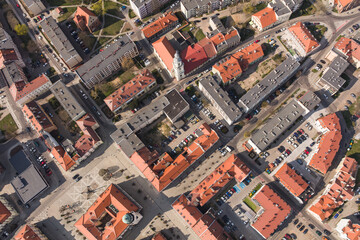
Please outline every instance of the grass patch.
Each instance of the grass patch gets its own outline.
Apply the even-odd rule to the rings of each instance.
[[[102,45],[107,42],[107,41],[111,39],[112,38],[106,37],[100,37],[98,42],[101,46]]]
[[[82,4],[82,0],[46,0],[47,3],[51,6],[58,6],[75,5],[80,5]]]
[[[345,35],[339,35],[337,39],[336,37],[336,41],[338,41],[343,37],[345,37]]]
[[[267,7],[267,3],[265,2],[261,2],[263,3],[260,3],[255,6],[256,12],[260,11],[266,8]]]
[[[124,84],[131,80],[131,79],[135,77],[134,73],[130,70],[126,71],[119,75],[118,77],[121,81],[123,85]]]
[[[319,71],[315,69],[310,70],[314,73],[317,73]]]
[[[205,35],[201,29],[198,29],[196,33],[195,32],[195,37],[197,40],[198,41],[203,40],[201,39],[205,38]]]
[[[11,10],[10,10],[6,12],[6,19],[12,30],[14,31],[15,26],[18,24],[20,24],[13,11]]]
[[[64,13],[57,18],[58,22],[61,22],[67,19],[76,11],[76,7],[69,7],[67,8],[63,8],[64,12]]]
[[[82,30],[79,34],[79,38],[83,40],[85,46],[91,50],[93,47],[96,41],[96,38],[89,35],[85,32],[82,32]]]
[[[324,35],[327,30],[327,27],[326,27],[322,25],[309,25],[311,26],[307,26],[307,27],[312,34],[316,39],[318,41],[320,41]]]
[[[113,17],[107,16],[105,16],[105,24],[104,28],[102,32],[102,34],[107,35],[116,35],[121,32],[120,31],[124,23],[124,21],[118,19]]]
[[[123,16],[119,9],[120,7],[120,5],[114,2],[110,1],[105,1],[104,4],[104,10],[106,13],[120,17],[122,17]]]
[[[244,198],[243,201],[248,207],[256,213],[258,212],[259,208],[248,196]]]
[[[4,133],[9,135],[13,135],[18,128],[11,114],[7,114],[0,122],[0,130]]]
[[[348,156],[357,160],[358,163],[360,163],[360,141],[358,140],[354,140],[353,146],[352,146],[351,150],[346,153],[346,156]],[[359,170],[358,172],[360,172]]]
[[[132,9],[129,9],[128,12],[129,18],[131,18],[131,19],[136,17],[136,15]]]
[[[129,1],[127,0],[116,0],[119,2],[125,5],[129,5]]]

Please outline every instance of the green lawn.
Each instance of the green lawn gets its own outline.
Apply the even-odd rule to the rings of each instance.
[[[305,0],[302,5],[300,9],[299,9],[295,12],[292,14],[290,19],[296,18],[296,17],[312,15],[317,11],[316,7],[314,6],[310,0]]]
[[[360,162],[360,141],[356,140],[355,139],[351,150],[346,153],[347,156],[354,158],[358,161],[359,164]]]
[[[127,0],[116,0],[119,2],[125,5],[129,5],[129,1]]]
[[[100,46],[102,45],[109,40],[111,39],[107,37],[100,37],[98,43]]]
[[[75,5],[80,5],[82,4],[82,0],[46,0],[47,3],[51,6],[58,6]]]
[[[131,18],[131,19],[136,17],[136,14],[132,11],[134,10],[130,9],[128,10],[129,18]]]
[[[93,47],[96,41],[96,38],[89,35],[85,32],[80,32],[79,34],[79,38],[83,40],[85,46],[89,48],[91,50]]]
[[[260,11],[261,10],[262,10],[267,7],[267,3],[265,2],[261,2],[263,3],[260,3],[255,6],[256,12]]]
[[[197,40],[198,41],[203,40],[201,39],[205,38],[205,35],[201,29],[198,29],[196,33],[195,32],[195,37]]]
[[[123,84],[124,84],[129,81],[136,76],[134,74],[132,71],[129,70],[119,75],[119,77]]]
[[[69,7],[67,8],[63,8],[64,10],[64,14],[61,15],[57,18],[58,22],[61,22],[67,19],[76,11],[76,7]]]
[[[120,31],[124,23],[124,21],[118,19],[113,17],[107,16],[105,16],[105,24],[104,28],[102,32],[102,34],[107,35],[117,35]]]
[[[122,17],[123,16],[120,10],[121,5],[111,1],[105,1],[104,4],[104,9],[106,13],[120,17]]]
[[[256,213],[258,213],[256,212],[260,209],[259,208],[248,196],[244,198],[243,201],[244,203]]]
[[[17,129],[18,131],[18,128],[11,114],[9,114],[3,118],[0,122],[0,129],[3,133],[8,134],[14,134]]]

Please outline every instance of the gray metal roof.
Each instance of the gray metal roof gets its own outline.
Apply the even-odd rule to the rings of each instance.
[[[341,88],[346,81],[341,77],[340,76],[347,68],[350,65],[347,60],[340,56],[337,56],[331,63],[328,67],[324,72],[323,77],[322,75],[321,80],[326,82],[329,85],[338,90]]]
[[[112,43],[107,46],[103,51],[93,57],[77,69],[76,71],[83,81],[85,82],[89,81],[92,77],[100,72],[115,60],[121,58],[137,46],[135,44],[127,35],[124,35]]]
[[[201,79],[199,83],[199,87],[201,85],[200,89],[207,92],[209,94],[204,94],[208,97],[211,97],[210,101],[215,103],[222,111],[220,111],[220,113],[225,115],[227,115],[222,117],[226,117],[232,121],[233,122],[240,118],[242,114],[240,110],[235,104],[229,97],[227,93],[220,87],[218,83],[214,80],[212,76],[209,75],[204,78]]]
[[[5,65],[3,69],[1,69],[2,72],[5,78],[9,85],[10,86],[15,83],[25,81],[27,80],[24,73],[23,72],[22,68],[20,68],[13,60],[13,62],[6,64]]]
[[[314,92],[310,91],[308,91],[299,99],[298,100],[302,105],[310,111],[316,107],[316,106],[320,104],[321,100]]]
[[[40,13],[46,10],[46,8],[42,2],[41,0],[22,0],[22,1],[27,7],[34,15],[38,15]]]
[[[15,190],[21,200],[24,204],[29,202],[32,200],[50,186],[48,184],[46,181],[36,168],[35,168],[33,164],[31,164],[27,169],[14,178],[11,182],[11,184]]]
[[[40,23],[43,32],[51,42],[61,57],[71,69],[82,61],[82,59],[69,40],[61,29],[60,27],[54,19],[53,17],[48,17],[43,20]]]
[[[279,87],[292,77],[293,75],[300,66],[300,63],[292,57],[288,57],[288,58],[271,72],[261,81],[248,91],[239,101],[238,106],[244,109],[245,112],[248,112],[254,108],[264,100],[270,95]]]
[[[250,140],[262,151],[263,151],[271,144],[285,131],[306,111],[295,99],[283,108],[277,113],[273,115],[273,118],[266,123],[263,127],[254,134],[252,136]]]
[[[165,107],[164,108],[164,112],[167,116],[172,122],[176,121],[179,117],[179,113],[180,115],[183,111],[185,109],[190,107],[189,104],[181,95],[177,90],[173,89],[165,95],[165,96],[169,102],[169,104]]]
[[[209,20],[210,26],[213,25],[214,27],[215,28],[211,30],[213,30],[217,29],[221,32],[225,32],[226,29],[225,28],[221,21],[218,17],[217,15],[212,15],[214,16],[211,16]]]
[[[199,6],[196,0],[181,0],[181,4],[185,7],[186,10],[189,10],[199,7]]]
[[[86,113],[85,111],[79,103],[71,93],[69,89],[66,86],[61,80],[59,80],[50,87],[50,91],[54,94],[55,98],[59,101],[62,106],[66,111],[69,115],[72,120],[76,121]]]
[[[0,49],[10,49],[14,48],[14,42],[13,42],[11,37],[8,34],[3,28],[0,28]]]
[[[17,152],[9,159],[9,161],[18,174],[19,174],[26,170],[31,164],[30,160],[28,159],[23,150],[21,150]]]
[[[273,9],[278,16],[280,16],[291,13],[291,11],[288,6],[286,6],[283,2],[279,0],[274,0],[276,1],[271,1],[269,4],[270,7],[273,8]]]

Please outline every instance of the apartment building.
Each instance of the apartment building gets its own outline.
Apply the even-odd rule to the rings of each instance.
[[[269,2],[266,8],[252,15],[250,25],[251,25],[261,31],[268,29],[276,25],[289,20],[292,13],[299,9],[302,4],[303,0],[274,0]]]
[[[342,218],[338,223],[335,229],[339,235],[341,239],[348,240],[355,240],[360,239],[360,224],[358,223],[353,223],[350,219]]]
[[[231,125],[239,119],[242,115],[242,113],[235,103],[230,99],[228,95],[219,85],[214,79],[211,75],[207,76],[207,77],[200,79],[199,84],[199,88],[207,98],[218,111],[227,123]]]
[[[299,57],[303,58],[307,56],[314,51],[320,46],[316,39],[315,38],[308,29],[302,22],[297,22],[292,26],[287,29],[282,37],[284,39],[285,39],[287,45],[291,47],[296,53]]]
[[[360,44],[354,40],[349,38],[342,37],[339,40],[335,45],[333,49],[333,51],[343,57],[355,67],[360,69]]]
[[[341,77],[341,76],[348,67],[350,65],[348,61],[346,61],[343,57],[339,56],[338,55],[324,71],[322,75],[316,83],[317,86],[327,91],[332,95],[333,95],[338,92],[345,83],[346,81],[345,79]]]
[[[91,33],[98,29],[100,27],[101,23],[98,17],[91,11],[88,8],[84,7],[80,7],[78,6],[74,16],[73,20],[78,28],[82,31],[86,31],[87,30]]]
[[[40,230],[40,229],[33,225],[30,225],[26,224],[15,234],[14,239],[17,240],[30,240],[28,239],[35,240],[48,240],[48,239]]]
[[[122,86],[110,95],[104,99],[105,104],[108,106],[111,111],[116,112],[124,109],[130,103],[135,99],[140,97],[152,89],[157,85],[156,80],[147,68],[131,80]]]
[[[160,10],[161,6],[162,6],[170,1],[168,0],[130,0],[130,5],[136,15],[141,19],[153,14]]]
[[[185,0],[181,0],[180,5],[182,13],[188,18],[201,16],[203,14],[207,14],[219,9],[222,9],[232,4],[234,4],[238,2],[239,1],[233,0]]]
[[[1,78],[3,78],[10,88],[13,84],[19,84],[19,85],[27,82],[27,78],[24,72],[20,66],[18,65],[16,61],[13,61],[9,63],[6,63],[0,71]]]
[[[94,56],[76,70],[77,75],[78,75],[87,88],[91,89],[96,84],[101,82],[107,78],[111,76],[117,72],[121,69],[121,63],[127,59],[136,57],[139,53],[135,43],[126,35],[123,35],[110,44],[101,52]]]
[[[52,46],[55,48],[59,55],[63,60],[69,68],[73,68],[79,65],[83,60],[77,51],[69,40],[64,33],[53,17],[50,16],[43,19],[40,23],[41,28],[43,33]]]
[[[355,180],[358,169],[357,163],[355,159],[348,157],[344,157],[341,162],[337,167],[335,176],[331,180],[324,190],[323,194],[316,199],[313,203],[307,210],[319,221],[324,221],[328,219],[332,216],[333,212],[341,206],[346,202],[351,200],[355,196],[354,189],[356,184]]]
[[[290,56],[283,62],[272,71],[262,80],[252,88],[243,96],[240,99],[238,105],[243,112],[248,113],[259,105],[280,87],[288,81],[296,72],[300,66],[300,63],[292,57]]]
[[[16,45],[13,41],[10,35],[2,28],[0,28],[0,69],[3,68],[4,64],[8,61],[15,61],[21,68],[25,67],[25,63],[23,62],[22,57]],[[13,51],[15,51],[16,56],[14,56]]]
[[[179,24],[179,21],[174,12],[170,11],[170,12],[165,13],[158,18],[158,19],[146,26],[142,29],[142,36],[150,41],[156,39],[156,38],[172,29],[177,25]]]
[[[80,118],[85,115],[86,112],[72,94],[66,85],[60,80],[59,80],[50,87],[50,91],[52,92],[55,97],[66,111],[71,119],[74,121],[78,120]]]
[[[19,1],[24,4],[26,10],[29,12],[30,16],[33,15],[38,15],[46,10],[46,8],[42,1],[40,0],[21,0],[23,1]]]
[[[18,213],[3,196],[0,196],[0,231],[2,231],[7,224],[11,222],[14,218],[18,216]]]
[[[49,78],[44,74],[30,82],[26,83],[27,82],[19,82],[12,84],[9,88],[9,90],[12,95],[15,102],[21,106],[30,101],[33,100],[49,90],[49,89],[52,84]]]
[[[347,11],[354,8],[355,7],[359,6],[359,1],[357,0],[329,0],[329,4],[331,7],[335,7],[336,11],[339,13]]]
[[[43,108],[39,105],[38,105],[36,101],[33,101],[26,103],[22,109],[23,112],[27,121],[29,121],[34,130],[40,133],[44,131],[50,132],[57,129],[57,128],[50,117],[46,114]]]

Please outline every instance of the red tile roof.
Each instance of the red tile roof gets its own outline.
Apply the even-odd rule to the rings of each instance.
[[[122,86],[110,95],[104,99],[104,101],[110,109],[112,111],[114,111],[125,103],[134,98],[137,94],[141,92],[150,85],[155,83],[157,81],[156,80],[148,69],[145,69],[139,74],[131,80]]]
[[[27,83],[22,82],[16,83],[18,84],[13,84],[9,89],[15,101],[17,101],[24,97],[30,93],[36,90],[47,83],[51,82],[50,81],[48,77],[44,74],[39,77],[26,84]]]
[[[210,58],[214,57],[217,53],[214,43],[209,39],[206,37],[205,37],[196,44],[200,45],[203,48],[208,58]]]
[[[223,83],[225,84],[237,78],[242,74],[242,70],[239,62],[238,59],[235,58],[231,56],[227,56],[229,57],[225,57],[222,61],[218,62],[214,65],[213,64],[213,69],[217,70],[219,73]]]
[[[354,195],[353,189],[355,186],[355,179],[357,171],[357,163],[355,159],[347,157],[345,157],[339,165],[339,170],[335,176],[335,180],[331,182],[331,186],[326,188],[326,190],[316,203],[315,203],[308,209],[317,215],[322,221],[326,219],[331,216],[335,209],[342,205],[344,202],[352,199]]]
[[[290,214],[291,210],[290,206],[276,193],[267,185],[265,185],[257,192],[253,198],[260,204],[264,211],[256,220],[251,226],[256,229],[265,239],[269,238],[271,235],[286,218]]]
[[[276,22],[277,21],[275,12],[272,8],[266,7],[265,9],[261,10],[253,15],[253,17],[256,17],[260,21],[262,29],[263,28],[265,28],[270,25]]]
[[[14,237],[15,240],[42,240],[47,239],[40,236],[28,225],[25,225]]]
[[[94,119],[90,114],[85,114],[83,117],[76,121],[76,122],[83,134],[76,142],[74,146],[77,152],[80,156],[80,157],[86,154],[89,150],[93,148],[96,143],[100,141],[100,138],[92,127],[97,123]]]
[[[340,147],[340,142],[342,138],[340,121],[336,114],[332,113],[317,120],[323,128],[327,130],[321,138],[317,151],[313,156],[309,163],[309,167],[310,166],[322,173],[325,174],[330,166],[336,154]]]
[[[86,29],[86,27],[89,31],[93,31],[100,23],[100,21],[96,15],[86,7],[82,7],[78,6],[73,19],[77,26],[83,31],[87,30]]]
[[[229,182],[235,178],[240,182],[246,178],[250,172],[250,170],[236,155],[232,154],[229,158],[218,167],[201,182],[188,196],[193,206],[197,206],[199,203],[201,207],[204,205],[214,196]]]
[[[352,223],[350,219],[349,218],[348,223],[342,230],[342,232],[346,235],[348,240],[359,240],[360,238],[360,224],[358,224]]]
[[[9,62],[7,61],[18,60],[18,58],[14,49],[0,49],[0,69],[4,67],[4,63]]]
[[[51,153],[58,162],[63,168],[66,171],[70,169],[75,163],[75,162],[67,152],[65,151],[63,147],[59,145],[59,146],[54,147],[51,149]]]
[[[89,240],[113,240],[118,239],[118,237],[130,226],[122,221],[122,217],[126,214],[133,212],[137,212],[141,209],[134,203],[123,193],[115,185],[111,184],[98,198],[90,207],[84,215],[75,223],[75,227]],[[98,227],[101,222],[105,217],[109,224],[104,225],[104,229],[100,230]]]
[[[152,43],[153,47],[166,66],[169,71],[171,72],[173,68],[173,62],[174,56],[176,51],[175,50],[169,41],[166,37],[163,37],[156,41],[157,42]]]
[[[294,35],[301,44],[305,52],[308,53],[315,49],[315,48],[319,46],[319,44],[316,39],[315,39],[311,33],[307,28],[302,22],[299,22],[289,28],[288,30]]]
[[[183,50],[180,54],[182,60],[184,64],[185,74],[190,72],[198,67],[204,63],[209,59],[204,48],[198,43],[189,46]]]
[[[50,132],[54,129],[56,128],[52,121],[45,112],[42,108],[42,107],[38,105],[35,101],[28,102],[30,103],[25,104],[22,110],[33,126],[38,133],[39,133],[44,130]]]
[[[190,202],[183,193],[172,205],[172,206],[183,218],[190,226],[199,237],[200,239],[205,240],[221,240],[230,239],[230,237],[216,220],[213,216],[207,213],[203,215],[198,208],[192,205]]]
[[[4,223],[11,215],[11,213],[1,201],[0,202],[0,224]]]
[[[360,44],[353,40],[348,38],[343,37],[339,39],[339,40],[335,45],[334,47],[341,52],[350,59],[347,59],[351,62],[355,61],[353,60],[360,61]]]
[[[144,175],[153,185],[158,191],[162,191],[166,187],[193,163],[208,150],[211,146],[217,142],[219,138],[215,131],[210,128],[206,122],[200,128],[204,134],[197,138],[188,148],[184,148],[184,150],[176,159],[172,159],[167,153],[163,154],[159,159],[159,154],[155,151],[151,152],[148,148],[145,147],[134,153],[130,158],[133,162]]]
[[[157,20],[143,28],[142,31],[144,35],[146,38],[150,38],[167,28],[172,24],[176,24],[174,23],[179,21],[175,14],[171,11],[169,12],[164,14],[157,19]]]
[[[163,234],[160,232],[156,234],[155,234],[151,240],[167,240],[167,238],[165,238]]]
[[[260,44],[256,43],[252,43],[252,44],[242,49],[234,54],[233,53],[233,57],[239,60],[242,70],[245,71],[248,67],[251,64],[255,62],[264,56],[264,53],[262,48]]]
[[[285,164],[276,172],[275,177],[279,179],[280,183],[286,187],[292,194],[298,197],[306,190],[309,185],[300,175],[296,173],[295,169],[291,169],[289,165]]]

